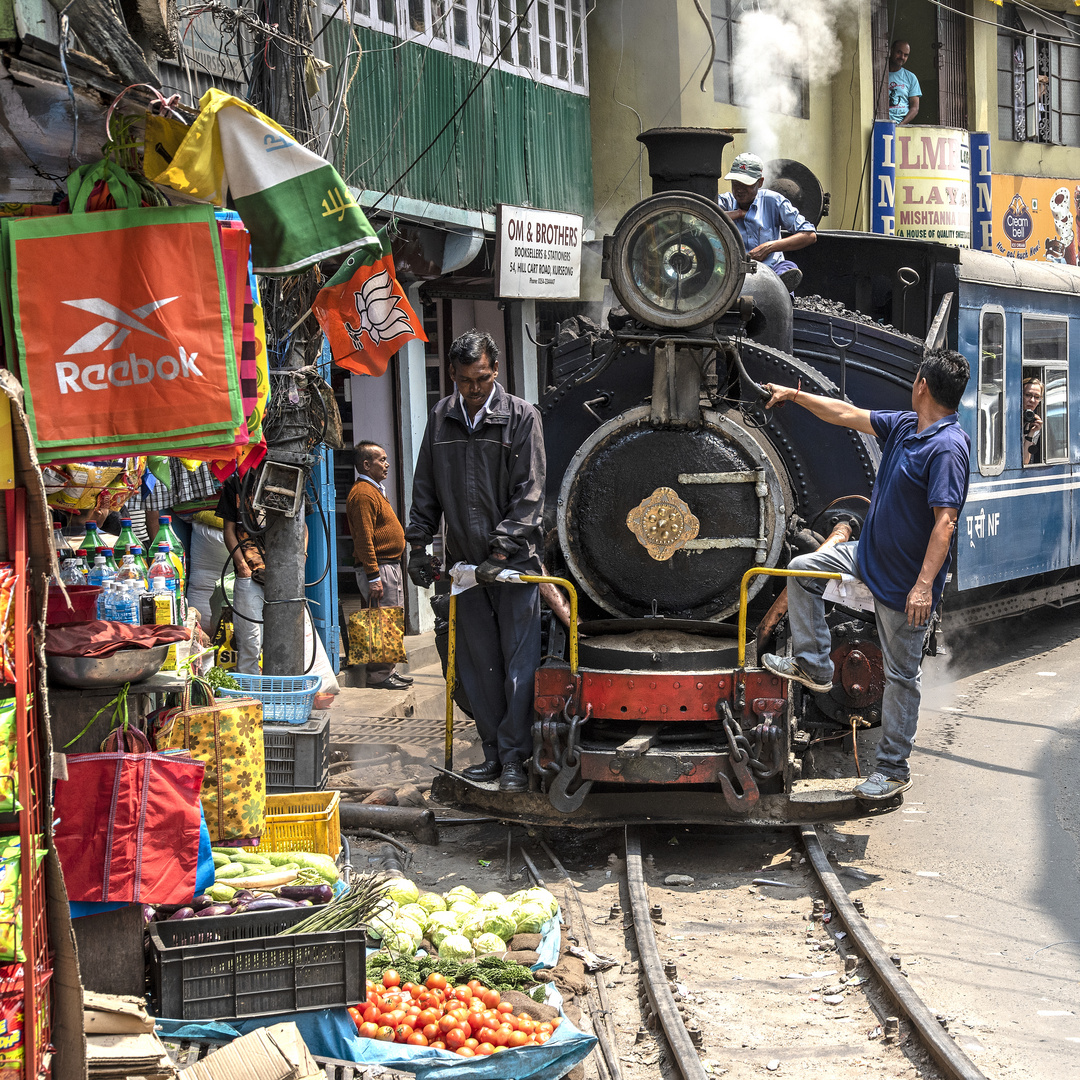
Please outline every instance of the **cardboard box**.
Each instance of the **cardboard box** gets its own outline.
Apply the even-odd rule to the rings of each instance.
[[[325,1080],[325,1075],[308,1050],[295,1023],[284,1023],[268,1027],[260,1028],[215,1051],[202,1060],[181,1071],[179,1075],[183,1080]]]

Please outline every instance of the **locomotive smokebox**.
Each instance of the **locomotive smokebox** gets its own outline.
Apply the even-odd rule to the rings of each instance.
[[[672,191],[685,191],[697,194],[715,203],[717,199],[719,179],[724,173],[722,159],[724,150],[733,140],[733,136],[724,131],[708,128],[672,128],[651,128],[637,137],[647,148],[649,156],[649,170],[654,194]]]

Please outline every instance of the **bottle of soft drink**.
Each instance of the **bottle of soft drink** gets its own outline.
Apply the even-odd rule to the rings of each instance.
[[[132,520],[127,518],[121,518],[121,530],[114,546],[114,551],[115,557],[119,559],[130,551],[131,549],[139,544],[139,540],[132,528]]]
[[[182,543],[172,527],[172,519],[170,515],[160,515],[159,520],[159,530],[152,543],[152,550],[159,550],[161,544],[167,544],[173,558],[173,564],[177,568],[179,581],[178,591],[182,593],[186,591],[187,571],[187,564],[186,553]]]
[[[119,572],[119,566],[114,555],[114,549],[107,547],[99,549],[99,553],[105,556],[107,566],[113,571],[114,575]]]
[[[133,555],[136,568],[140,571],[141,576],[146,580],[148,573],[148,564],[144,556],[144,549],[140,546],[136,545],[129,549],[128,553]]]
[[[85,528],[85,535],[82,543],[79,548],[85,555],[87,559],[92,561],[97,552],[104,544],[100,537],[97,524],[92,521],[87,521]]]
[[[58,558],[70,549],[63,534],[63,523],[59,520],[54,520],[53,524],[54,534],[53,532],[54,548]]]

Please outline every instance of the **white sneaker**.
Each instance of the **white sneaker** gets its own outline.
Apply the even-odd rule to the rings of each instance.
[[[893,779],[880,772],[876,771],[854,789],[854,793],[858,798],[868,801],[886,801],[906,791],[912,786],[910,779],[906,780]]]

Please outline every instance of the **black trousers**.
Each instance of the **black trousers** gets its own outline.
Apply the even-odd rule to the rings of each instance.
[[[540,592],[536,585],[504,584],[470,589],[457,596],[456,671],[470,702],[486,758],[505,764],[510,761],[522,762],[532,756],[532,734],[534,679],[540,660]]]

